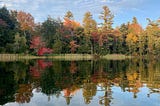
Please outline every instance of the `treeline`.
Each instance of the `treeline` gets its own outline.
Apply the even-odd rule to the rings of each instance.
[[[0,53],[16,53],[33,54],[42,55],[46,53],[52,53],[59,54],[64,53],[97,54],[101,55],[112,54],[138,55],[142,56],[143,55],[160,55],[160,20],[152,21],[149,18],[147,28],[143,29],[134,16],[132,22],[125,23],[118,27],[114,28],[112,27],[114,15],[111,12],[107,6],[103,6],[102,11],[99,17],[102,21],[102,23],[97,23],[93,18],[91,12],[85,12],[84,16],[82,24],[81,24],[75,20],[72,12],[68,11],[64,17],[63,20],[59,19],[53,19],[52,17],[48,17],[44,22],[40,23],[35,23],[33,16],[29,13],[24,12],[20,11],[9,10],[5,7],[0,8]]]

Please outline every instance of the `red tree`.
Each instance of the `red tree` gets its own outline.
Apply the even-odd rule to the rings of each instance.
[[[38,49],[42,47],[44,47],[45,43],[46,42],[43,42],[40,36],[33,36],[30,43],[32,43],[30,45],[30,49]]]
[[[47,53],[51,53],[54,51],[52,49],[48,48],[45,47],[45,42],[43,42],[41,36],[33,36],[31,40],[30,49],[34,49],[36,51],[37,55],[41,55],[40,56],[45,54]]]
[[[49,48],[41,47],[43,48],[38,49],[38,53],[36,54],[41,55],[43,55],[47,53],[49,54],[53,52],[53,50]]]

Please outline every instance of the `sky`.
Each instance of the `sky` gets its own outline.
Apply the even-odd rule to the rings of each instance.
[[[113,27],[119,26],[123,23],[127,23],[129,20],[131,23],[133,16],[137,17],[138,21],[142,26],[144,29],[147,24],[148,23],[146,19],[146,18],[150,18],[152,20],[156,20],[160,18],[160,0],[0,0],[0,7],[4,6],[5,5],[8,9],[17,10],[21,10],[26,12],[31,13],[35,20],[35,22],[42,22],[46,20],[48,16],[50,16],[56,19],[59,17],[59,18],[63,19],[64,16],[66,12],[70,10],[73,14],[74,15],[74,19],[81,23],[83,19],[85,12],[90,11],[92,14],[94,19],[99,23],[101,22],[99,18],[100,13],[103,11],[102,8],[105,5],[109,7],[111,11],[114,15],[114,22]]]

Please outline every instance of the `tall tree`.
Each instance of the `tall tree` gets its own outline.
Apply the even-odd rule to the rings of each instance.
[[[107,30],[112,28],[113,20],[114,16],[111,12],[107,6],[103,6],[103,11],[101,13],[99,18],[103,20],[104,22],[102,24],[103,28]]]
[[[14,35],[15,35],[17,30],[17,26],[16,26],[17,24],[16,17],[12,16],[11,12],[9,10],[8,11],[6,7],[2,7],[1,9],[0,7],[0,52],[13,52],[13,47],[12,43],[14,42]]]
[[[71,11],[67,11],[64,17],[65,18],[69,18],[67,19],[73,20],[74,17],[72,12]]]
[[[150,55],[156,55],[157,53],[155,52],[159,51],[159,44],[158,44],[160,36],[160,24],[159,20],[155,21],[150,21],[147,27],[146,28],[145,32],[147,37],[147,54]]]
[[[34,31],[35,25],[34,21],[34,17],[29,13],[27,13],[23,11],[19,11],[17,14],[17,20],[18,20],[21,32],[22,32],[24,33],[20,35],[22,36],[22,35],[26,37],[27,42],[27,46],[29,47],[30,41]]]
[[[59,31],[61,26],[61,23],[59,21],[52,19],[54,18],[48,17],[47,20],[42,23],[41,28],[41,32],[40,30],[42,37],[43,35],[43,37],[45,41],[47,46],[51,48],[56,40],[60,39],[61,35],[60,37]]]
[[[129,32],[128,29],[128,25],[126,24],[122,24],[119,29],[119,30],[121,34],[120,38],[119,39],[121,43],[120,46],[122,47],[120,49],[121,53],[126,54],[128,54],[128,46],[126,42],[126,39]]]
[[[92,15],[90,12],[86,12],[83,19],[83,25],[85,34],[91,36],[89,35],[93,32],[96,32],[97,30],[97,24],[95,20],[93,20]]]
[[[86,45],[84,46],[89,46],[91,44],[91,54],[93,54],[94,50],[94,43],[95,43],[92,39],[92,37],[98,36],[97,30],[98,32],[97,25],[96,21],[92,18],[92,14],[90,12],[86,12],[84,16],[83,21],[84,32],[86,36]],[[91,42],[90,41],[91,38]]]
[[[141,27],[136,18],[137,17],[133,17],[132,23],[130,24],[129,25],[129,30],[128,28],[129,32],[127,36],[126,41],[128,45],[130,53],[132,54],[136,54],[137,56],[137,53],[136,53],[138,49],[138,37],[142,35],[141,34],[143,31],[142,27]]]
[[[33,16],[29,13],[23,12],[24,11],[19,11],[17,14],[17,19],[20,24],[20,28],[23,32],[24,30],[24,35],[27,36],[25,31],[27,31],[31,32],[35,29],[34,28],[35,25]]]

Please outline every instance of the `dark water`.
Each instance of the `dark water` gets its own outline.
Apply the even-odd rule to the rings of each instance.
[[[39,60],[33,60],[29,61],[5,62],[0,62],[0,105],[9,106],[68,106],[66,105],[73,106],[160,106],[160,62],[154,61],[141,60],[137,60],[109,61],[104,60],[98,61],[61,61]]]

